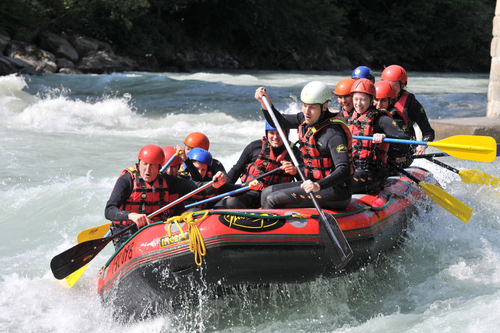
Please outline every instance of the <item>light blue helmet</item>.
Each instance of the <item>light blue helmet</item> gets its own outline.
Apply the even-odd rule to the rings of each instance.
[[[193,148],[187,155],[187,157],[191,160],[197,161],[201,162],[210,166],[212,165],[212,161],[213,159],[211,153],[201,148]]]
[[[369,67],[364,66],[360,66],[356,68],[353,70],[351,78],[356,79],[364,78],[369,80],[373,81],[376,79],[375,78],[372,71]]]
[[[274,127],[273,127],[266,121],[265,125],[266,137],[267,135],[267,131],[270,130],[278,130]],[[284,130],[284,132],[287,136],[288,138],[290,130],[289,129],[285,129],[287,130]]]

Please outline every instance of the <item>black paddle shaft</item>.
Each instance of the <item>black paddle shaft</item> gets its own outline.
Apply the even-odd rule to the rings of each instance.
[[[349,262],[353,255],[353,252],[338,223],[333,216],[329,215],[330,219],[327,219],[324,213],[321,209],[315,197],[313,191],[309,195],[319,215],[322,226],[325,230],[328,237],[323,236],[325,232],[322,231],[320,226],[320,231],[326,250],[330,257],[336,269],[340,270]],[[274,124],[280,135],[291,158],[293,163],[296,168],[303,182],[307,180],[300,169],[299,164],[290,146],[286,142],[288,141],[272,109],[265,96],[261,97],[268,110],[269,114],[273,120]]]

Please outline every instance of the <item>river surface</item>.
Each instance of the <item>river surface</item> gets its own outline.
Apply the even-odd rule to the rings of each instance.
[[[138,151],[146,144],[170,145],[181,144],[188,133],[198,131],[205,133],[211,140],[210,152],[229,170],[248,143],[264,136],[264,123],[259,104],[253,97],[256,87],[265,86],[277,108],[287,114],[300,111],[299,95],[302,87],[311,80],[321,80],[334,89],[336,83],[350,73],[320,72],[200,72],[196,73],[135,73],[104,75],[45,75],[38,77],[0,77],[0,158],[4,164],[0,176],[0,332],[385,332],[497,332],[500,325],[500,189],[462,183],[458,176],[429,162],[419,160],[416,164],[431,170],[447,192],[474,209],[470,222],[465,224],[437,205],[429,212],[421,212],[402,247],[383,255],[381,259],[356,272],[333,279],[323,279],[300,285],[279,285],[257,290],[244,290],[217,300],[205,299],[176,313],[138,322],[120,323],[114,321],[108,309],[102,306],[96,292],[96,274],[112,253],[112,245],[105,248],[91,263],[77,284],[70,290],[52,276],[49,263],[54,256],[73,246],[80,231],[107,223],[104,217],[104,207],[120,171],[136,162]],[[430,118],[474,117],[486,115],[488,74],[442,74],[409,72],[409,88],[424,106]],[[500,178],[499,162],[481,163],[447,157],[441,160],[462,170],[469,169],[480,170]]]

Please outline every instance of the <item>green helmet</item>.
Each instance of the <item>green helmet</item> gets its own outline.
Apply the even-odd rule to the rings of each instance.
[[[327,102],[331,100],[331,91],[325,83],[318,81],[312,81],[305,86],[302,90],[300,98],[303,103],[308,104],[320,104],[322,105]]]

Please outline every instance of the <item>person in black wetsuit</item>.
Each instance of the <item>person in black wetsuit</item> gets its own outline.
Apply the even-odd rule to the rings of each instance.
[[[384,184],[390,168],[387,167],[387,153],[389,149],[389,143],[382,142],[385,137],[408,140],[409,138],[399,127],[392,117],[387,111],[376,109],[372,104],[375,93],[375,88],[373,83],[367,79],[360,79],[352,86],[351,90],[355,110],[349,120],[349,127],[352,134],[355,135],[373,137],[373,141],[367,140],[353,139],[353,152],[355,168],[353,189],[353,193],[369,193],[382,188]],[[400,151],[397,156],[405,156],[409,154],[409,145],[399,144],[390,144]]]
[[[272,208],[315,207],[309,195],[314,195],[319,205],[324,208],[331,209],[345,209],[351,201],[352,191],[352,175],[354,171],[351,156],[351,136],[346,124],[338,114],[331,113],[328,109],[328,103],[331,99],[331,91],[325,83],[314,81],[307,84],[301,92],[302,112],[292,115],[283,115],[274,108],[265,89],[261,87],[256,90],[255,97],[261,104],[264,115],[270,124],[274,125],[269,112],[273,112],[282,128],[298,128],[301,154],[304,165],[305,182],[301,182],[273,185],[266,188],[261,194],[261,207],[267,209]],[[272,110],[267,110],[261,96],[266,96]]]
[[[258,208],[261,206],[260,199],[262,190],[271,185],[283,183],[287,183],[293,181],[297,172],[285,147],[284,143],[276,129],[266,122],[265,127],[265,131],[266,135],[260,140],[256,140],[247,145],[237,162],[228,173],[228,182],[234,184],[241,176],[241,183],[249,182],[262,175],[279,167],[283,170],[278,171],[271,175],[261,179],[261,185],[259,190],[250,190],[241,195],[228,197],[222,200],[217,206],[224,208],[240,209],[247,208]],[[300,157],[300,151],[292,144],[288,143],[292,148],[296,157]],[[287,136],[289,131],[287,130]]]
[[[210,142],[207,136],[202,133],[198,132],[193,132],[186,137],[184,141],[185,145],[183,149],[179,144],[176,148],[176,151],[182,150],[182,154],[179,155],[184,162],[184,166],[179,170],[188,172],[193,180],[200,181],[210,181],[212,176],[218,172],[223,172],[227,178],[227,173],[224,167],[220,161],[216,159],[213,159],[212,165],[208,166],[206,174],[202,177],[196,168],[187,156],[192,148],[200,148],[209,151]]]
[[[425,110],[415,97],[415,95],[405,90],[408,81],[407,74],[403,67],[396,65],[392,65],[385,68],[381,76],[381,81],[389,81],[393,83],[396,89],[397,95],[396,101],[394,107],[406,117],[409,131],[411,139],[415,141],[416,137],[413,126],[415,122],[418,125],[422,133],[422,141],[433,141],[435,138],[435,133],[430,124],[426,114]],[[416,154],[424,154],[427,147],[426,145],[416,147]]]
[[[387,111],[392,115],[393,119],[406,135],[410,136],[410,132],[406,116],[400,111],[394,108],[395,100],[396,102],[397,92],[392,82],[386,81],[379,81],[374,84],[376,90],[375,97],[373,101],[374,106],[379,110]],[[400,157],[400,151],[392,143],[389,147],[388,156],[388,160],[393,160],[404,168],[409,167],[413,161],[413,159],[409,157]],[[396,169],[389,173],[395,176],[398,172]],[[410,151],[413,152],[413,145]]]
[[[115,185],[105,208],[105,217],[112,222],[112,233],[115,234],[133,223],[137,226],[121,236],[113,240],[116,249],[134,233],[139,229],[150,223],[164,220],[169,214],[159,214],[151,218],[147,216],[204,184],[205,183],[192,181],[164,173],[158,173],[165,161],[164,152],[158,145],[147,145],[140,150],[138,157],[138,163],[122,172]],[[218,181],[211,187],[203,191],[214,191],[225,183],[226,179],[224,173],[219,172],[212,178]]]

